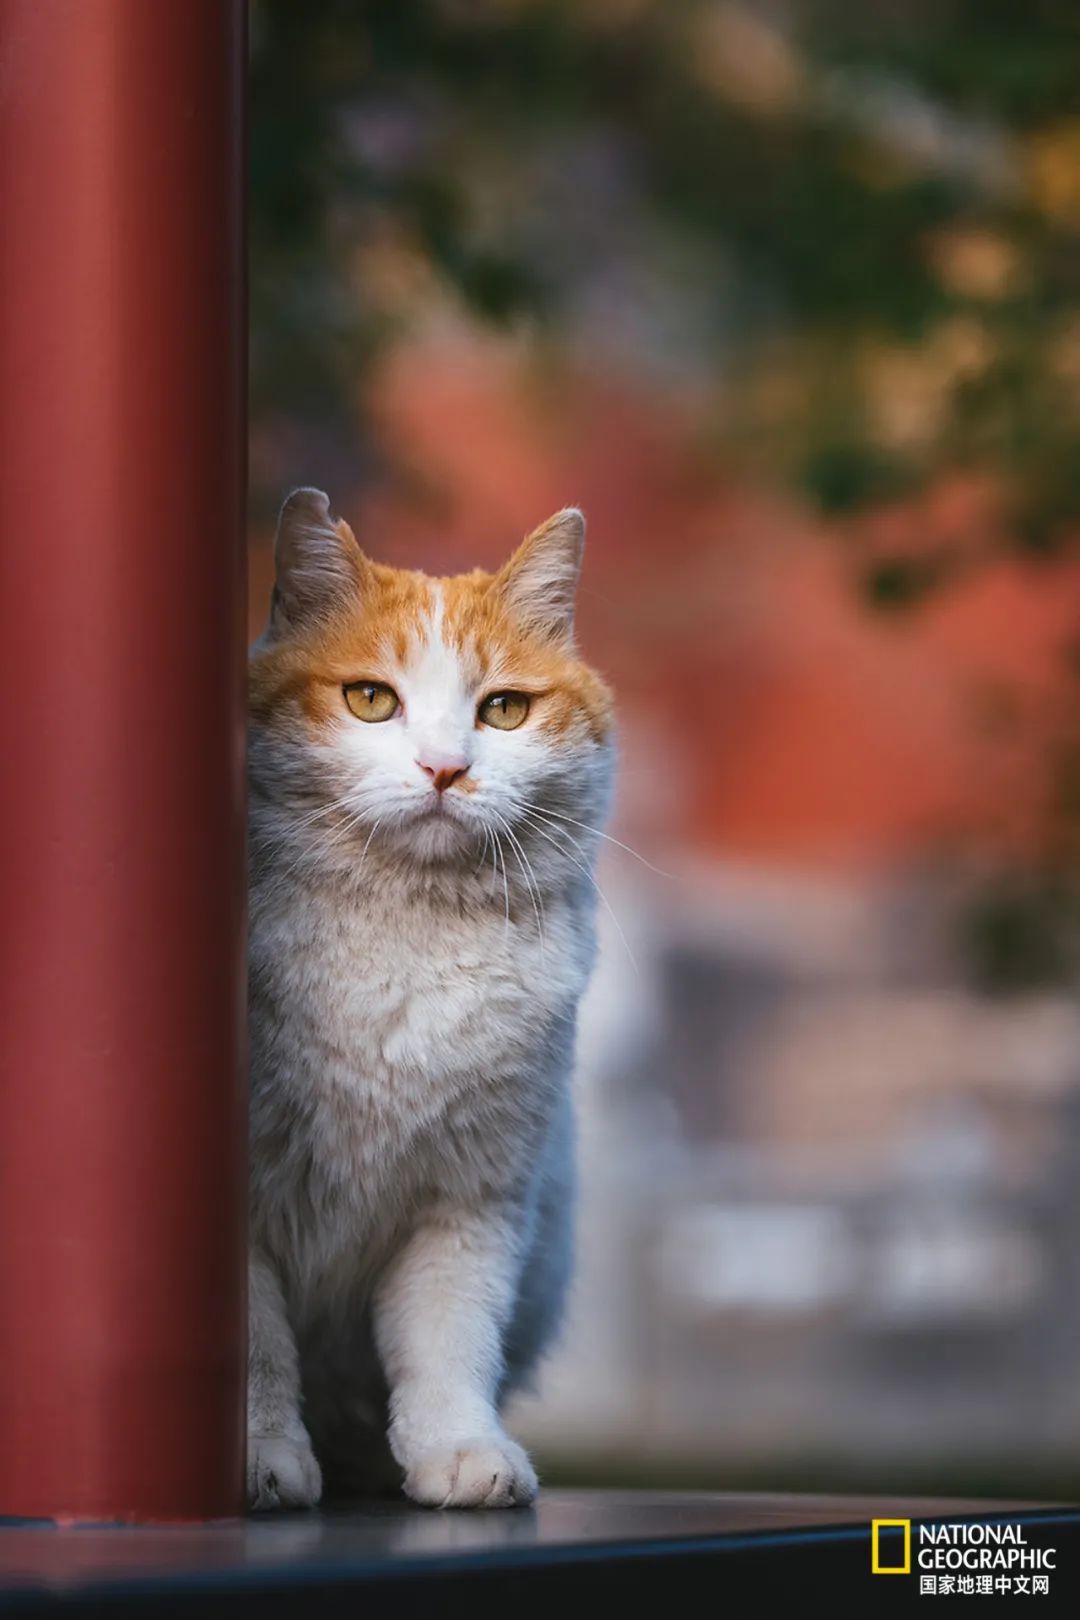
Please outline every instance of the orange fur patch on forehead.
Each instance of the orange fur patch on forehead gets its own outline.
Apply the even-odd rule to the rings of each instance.
[[[444,606],[443,636],[459,655],[470,679],[486,690],[520,689],[545,699],[537,717],[546,728],[557,733],[569,733],[583,726],[596,741],[603,741],[611,731],[613,715],[612,695],[600,676],[579,658],[570,642],[550,639],[517,621],[495,576],[477,570],[470,574],[439,580]]]
[[[252,717],[264,721],[277,709],[293,705],[297,698],[309,720],[323,723],[339,710],[339,689],[343,684],[366,678],[390,681],[408,658],[411,648],[424,640],[433,618],[436,597],[432,580],[420,573],[371,564],[366,573],[364,596],[342,603],[337,613],[285,639],[272,642],[252,656],[249,672],[249,700]]]
[[[437,634],[458,654],[465,682],[481,695],[500,688],[525,690],[540,698],[536,721],[555,734],[585,733],[602,742],[612,727],[612,698],[604,681],[579,658],[570,643],[550,640],[516,621],[494,575],[481,571],[440,579],[379,564],[370,564],[363,596],[343,604],[335,616],[258,650],[251,659],[249,680],[251,716],[266,722],[279,710],[299,707],[311,725],[323,726],[339,713],[341,685],[366,678],[394,683],[415,652]]]

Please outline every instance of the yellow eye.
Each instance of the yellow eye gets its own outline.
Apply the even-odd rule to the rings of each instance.
[[[530,699],[528,695],[518,692],[500,692],[491,695],[481,703],[478,712],[479,723],[495,728],[508,731],[518,728],[527,717],[530,707]]]
[[[345,700],[351,712],[362,721],[373,723],[387,721],[398,713],[400,706],[398,696],[392,687],[383,683],[368,681],[362,681],[345,686],[343,690]]]

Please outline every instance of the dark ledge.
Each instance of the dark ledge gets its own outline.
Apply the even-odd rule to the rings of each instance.
[[[1031,1546],[1057,1549],[1049,1596],[1073,1601],[1080,1586],[1080,1508],[1034,1504],[904,1498],[551,1491],[530,1511],[432,1513],[403,1505],[367,1506],[190,1527],[61,1529],[10,1525],[0,1528],[0,1616],[62,1611],[98,1616],[286,1616],[414,1614],[446,1620],[489,1602],[511,1602],[518,1610],[564,1602],[596,1601],[628,1600],[669,1606],[705,1596],[727,1620],[764,1611],[766,1602],[784,1602],[801,1616],[851,1611],[904,1612],[919,1601],[919,1572],[884,1580],[869,1568],[872,1518],[1015,1523]]]

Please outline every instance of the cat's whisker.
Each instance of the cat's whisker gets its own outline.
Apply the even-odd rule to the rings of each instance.
[[[607,911],[616,929],[636,976],[640,979],[641,972],[624,930],[611,904],[589,866],[572,854],[536,821],[530,819],[530,823],[538,834],[543,837],[572,862],[589,880]],[[580,849],[571,836],[560,829],[555,830]],[[528,818],[528,811],[523,812]]]
[[[592,869],[593,852],[586,850],[582,842],[562,827],[549,822],[545,824],[539,818],[536,812],[521,808],[520,813],[523,819],[531,825],[533,830],[539,832],[543,829],[550,833],[556,834],[568,843]],[[563,849],[565,845],[555,844],[556,849]]]
[[[377,819],[372,826],[362,850],[358,864],[362,863],[381,824]]]
[[[297,833],[311,826],[322,817],[349,805],[352,797],[351,790],[339,798],[320,806],[300,819],[290,826],[288,832],[278,838],[270,840],[261,846],[261,854],[271,855],[295,840]]]
[[[571,824],[584,830],[627,853],[653,873],[669,880],[678,881],[677,875],[666,871],[656,866],[632,847],[600,829],[530,801],[522,801],[523,808],[531,810],[542,816]]]
[[[329,837],[303,849],[293,862],[276,875],[275,892],[279,892],[290,875],[307,860],[318,860],[329,851],[336,849],[364,822],[365,810],[359,809],[347,818],[341,827],[333,829]],[[360,856],[360,861],[364,857],[380,824],[377,820],[372,827]],[[341,800],[336,802],[333,808],[340,808],[347,802],[351,802],[351,796],[347,795]]]
[[[492,827],[492,834],[495,850],[501,863],[501,867],[504,892],[505,918],[505,932],[509,933],[510,915],[509,886],[504,852],[498,832]]]
[[[537,925],[541,954],[543,959],[545,943],[542,919],[543,902],[535,874],[521,843],[508,823],[496,811],[491,811],[503,829],[511,844],[525,879]]]
[[[496,833],[502,870],[502,875],[504,891],[505,915],[505,931],[508,935],[511,921],[511,911],[509,893],[508,873],[504,846]]]
[[[318,807],[302,818],[296,825],[296,830],[300,830],[311,825],[323,816],[335,810],[349,806],[352,802],[352,789],[338,798]]]
[[[334,849],[338,848],[351,837],[352,833],[363,824],[365,811],[361,810],[356,813],[337,833],[331,842],[330,847]],[[381,823],[377,820],[370,829],[366,840],[353,869],[354,873],[358,869],[366,856],[377,831]]]

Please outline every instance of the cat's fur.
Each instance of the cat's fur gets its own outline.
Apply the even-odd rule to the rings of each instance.
[[[397,1489],[430,1506],[525,1504],[537,1489],[529,1457],[502,1429],[499,1403],[526,1379],[557,1325],[570,1270],[573,1158],[570,1088],[576,1010],[594,958],[593,856],[609,793],[613,749],[609,692],[575,652],[571,617],[585,529],[579,512],[567,509],[531,535],[501,572],[441,580],[372,564],[317,490],[292,494],[280,516],[272,622],[251,653],[250,821],[252,1114],[249,1501],[257,1508],[311,1504],[320,1498],[321,1474],[349,1489]],[[394,687],[404,711],[377,725],[351,715],[342,687],[369,678]],[[478,703],[499,689],[534,694],[521,728],[501,732],[478,722]],[[440,796],[432,771],[463,773]]]

